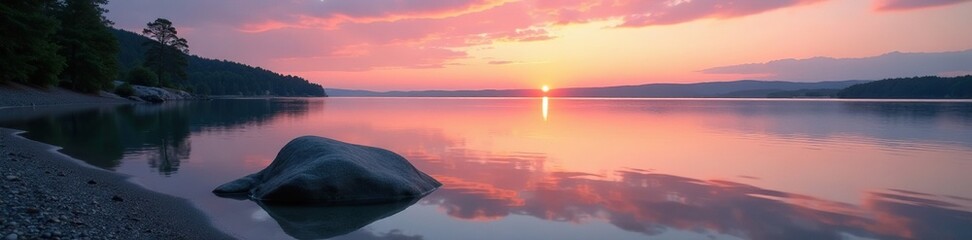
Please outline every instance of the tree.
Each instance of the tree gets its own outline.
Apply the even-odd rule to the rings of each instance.
[[[4,33],[0,37],[0,83],[11,81],[41,86],[48,86],[58,83],[58,74],[63,70],[65,63],[64,57],[57,55],[58,45],[52,41],[52,37],[56,32],[59,23],[49,14],[56,2],[52,0],[15,0],[0,2],[0,32]]]
[[[214,95],[234,95],[238,94],[253,95],[259,95],[266,94],[268,90],[271,95],[282,96],[327,96],[321,85],[315,84],[297,76],[283,75],[264,69],[226,60],[208,59],[190,55],[186,55],[188,65],[185,70],[190,81],[182,85],[183,89],[192,89],[194,93]],[[146,48],[141,47],[144,42],[152,41],[143,35],[116,29],[112,31],[119,40],[121,47],[121,52],[119,56],[121,68],[129,72],[143,63],[141,59],[146,55]]]
[[[94,92],[112,87],[111,83],[118,75],[117,71],[118,65],[116,57],[118,50],[118,42],[109,31],[109,27],[112,23],[103,16],[108,11],[101,6],[107,4],[107,0],[64,0],[64,5],[58,14],[62,26],[56,35],[57,43],[62,46],[58,54],[66,58],[67,68],[62,72],[61,77],[68,86],[80,91],[89,92]]]
[[[134,95],[135,91],[132,85],[131,84],[127,82],[123,84],[117,87],[116,86],[115,93],[118,95],[122,97],[129,97]]]
[[[159,84],[157,75],[149,69],[140,66],[135,68],[130,71],[126,79],[128,83],[145,86],[157,86]]]
[[[167,87],[182,87],[187,78],[186,69],[188,62],[185,55],[188,53],[188,45],[186,40],[177,36],[177,32],[176,28],[172,26],[172,22],[163,18],[159,18],[152,22],[148,23],[142,33],[154,41],[148,41],[142,44],[149,47],[145,54],[145,65],[154,70],[159,79],[161,85]],[[172,81],[173,79],[184,80],[178,82]]]

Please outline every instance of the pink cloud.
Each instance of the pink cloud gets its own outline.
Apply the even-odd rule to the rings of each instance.
[[[810,4],[827,0],[736,0],[732,1],[718,0],[677,0],[655,1],[622,0],[608,1],[561,0],[537,0],[537,6],[543,10],[539,14],[544,14],[555,23],[560,24],[583,23],[594,21],[613,19],[622,19],[621,27],[641,27],[655,25],[664,25],[682,23],[700,19],[711,18],[723,19],[750,15],[781,8]]]
[[[400,67],[404,68],[425,67],[441,67],[450,61],[463,58],[467,55],[462,48],[489,44],[500,41],[542,41],[556,38],[543,28],[551,24],[565,24],[621,18],[625,20],[622,26],[635,27],[659,24],[672,24],[710,17],[725,18],[747,15],[784,7],[817,2],[822,0],[735,1],[732,2],[697,0],[666,1],[649,3],[631,0],[608,1],[572,0],[530,0],[513,2],[487,1],[483,0],[441,5],[411,6],[396,12],[389,5],[370,10],[359,9],[357,4],[339,8],[353,9],[340,14],[334,13],[299,16],[289,22],[273,19],[243,27],[251,33],[268,34],[279,34],[281,30],[292,29],[307,39],[317,39],[339,45],[321,50],[316,56],[302,58],[298,61],[276,59],[272,64],[277,69],[283,68],[287,71],[312,71],[319,70],[342,71],[364,71],[374,68]],[[352,45],[357,54],[348,55]],[[364,51],[369,51],[371,55],[359,54]],[[390,60],[398,57],[404,58],[400,60]]]
[[[878,11],[892,11],[909,10],[950,5],[963,3],[972,1],[972,0],[920,0],[922,1],[914,0],[874,0],[874,9]]]
[[[381,45],[375,46],[365,44],[361,45],[352,45],[318,56],[273,59],[271,63],[280,71],[291,72],[297,72],[314,70],[321,71],[365,71],[378,68],[443,68],[447,62],[468,57],[465,52],[439,48],[427,48],[410,46],[388,45]]]
[[[111,2],[109,15],[120,27],[132,30],[139,29],[157,16],[165,16],[181,27],[197,29],[186,36],[203,56],[231,59],[280,71],[297,72],[322,71],[365,71],[378,68],[428,68],[445,67],[467,57],[466,49],[477,46],[484,47],[496,42],[544,41],[557,38],[546,30],[551,25],[584,23],[597,21],[620,20],[619,27],[641,27],[682,23],[702,19],[724,19],[751,15],[783,8],[816,3],[827,0],[675,0],[653,1],[629,0],[465,0],[443,1],[407,0],[362,0],[356,1],[314,0],[261,1],[257,0],[169,1],[128,0]],[[901,9],[966,2],[968,0],[937,0],[923,1],[879,0],[880,9]]]
[[[414,0],[363,0],[359,1],[313,1],[295,2],[292,7],[282,6],[289,9],[291,14],[279,15],[263,22],[245,24],[239,30],[252,33],[268,31],[285,28],[297,28],[312,29],[316,28],[327,29],[338,28],[340,24],[347,23],[391,22],[408,19],[441,19],[489,9],[502,4],[508,0],[478,0],[436,1]]]
[[[168,16],[180,25],[200,29],[188,38],[214,57],[228,58],[281,71],[365,71],[377,68],[420,68],[441,67],[467,56],[464,48],[487,45],[496,42],[544,41],[556,38],[544,28],[552,24],[565,24],[617,19],[623,19],[622,26],[635,27],[685,22],[703,18],[725,18],[748,15],[779,8],[816,2],[821,0],[741,0],[731,1],[697,0],[641,1],[631,0],[477,0],[431,1],[418,0],[304,1],[279,1],[269,4],[264,1],[238,1],[220,0],[199,2],[195,1],[175,0],[162,3],[146,0],[112,1],[112,12],[145,12],[149,15]],[[122,15],[124,19],[113,19],[121,25],[135,26],[128,29],[137,29],[152,19],[127,20],[140,15]],[[123,9],[113,8],[116,4]]]

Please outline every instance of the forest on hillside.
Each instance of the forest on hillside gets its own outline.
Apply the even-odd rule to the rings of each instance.
[[[318,84],[311,83],[300,77],[280,74],[258,67],[251,66],[240,63],[224,60],[209,59],[193,55],[188,55],[188,65],[185,70],[187,74],[186,89],[198,94],[213,95],[263,95],[286,96],[326,96],[324,89]],[[128,72],[142,64],[142,57],[146,51],[142,44],[150,39],[138,34],[118,29],[111,29],[111,31],[118,40],[120,47],[118,58],[121,71]]]
[[[942,77],[932,76],[888,79],[855,85],[846,88],[837,93],[837,97],[842,98],[894,99],[972,99],[972,75],[952,77]]]
[[[192,93],[204,95],[263,95],[286,96],[327,96],[323,88],[300,77],[280,74],[264,69],[224,60],[207,59],[188,54],[190,45],[187,40],[179,37],[171,21],[161,18],[147,24],[141,35],[112,28],[113,22],[105,17],[107,0],[32,0],[0,1],[0,37],[0,84],[11,82],[42,88],[59,86],[87,93],[96,93],[100,91],[112,91],[123,96],[131,96],[134,90],[131,85],[141,85],[185,90]]]

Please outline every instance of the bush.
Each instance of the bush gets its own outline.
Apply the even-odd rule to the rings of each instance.
[[[135,91],[131,84],[129,83],[125,83],[115,88],[115,94],[116,94],[122,97],[129,97],[133,95],[134,95]]]
[[[127,82],[133,84],[145,86],[149,86],[153,87],[158,86],[159,82],[158,81],[158,77],[155,73],[148,69],[144,67],[136,67],[130,71],[127,77]]]

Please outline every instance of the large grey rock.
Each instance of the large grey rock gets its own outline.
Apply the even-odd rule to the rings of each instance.
[[[305,136],[294,139],[284,146],[270,165],[261,171],[217,187],[213,192],[219,195],[247,195],[253,199],[266,202],[319,203],[350,204],[392,202],[421,197],[433,191],[442,184],[416,169],[403,157],[390,151],[378,148],[351,144],[325,138],[312,136]]]

